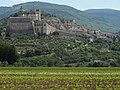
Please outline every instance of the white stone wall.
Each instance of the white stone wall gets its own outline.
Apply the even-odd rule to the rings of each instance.
[[[46,23],[46,28],[45,32],[47,35],[51,34],[57,30],[55,27],[53,27]]]

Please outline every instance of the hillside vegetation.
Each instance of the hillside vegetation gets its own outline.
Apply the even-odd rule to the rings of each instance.
[[[119,47],[120,42],[118,41],[119,37],[113,38],[113,41],[98,40],[93,43],[91,43],[89,42],[89,38],[78,36],[72,36],[60,35],[52,34],[54,35],[44,36],[38,36],[40,37],[29,35],[13,35],[10,37],[2,38],[1,36],[0,41],[1,44],[15,45],[17,52],[19,55],[19,60],[13,65],[16,66],[50,66],[48,67],[55,66],[77,66],[75,67],[84,66],[94,66],[98,67],[103,66],[120,66],[120,45]]]
[[[114,24],[109,22],[105,20],[103,19],[105,18],[99,18],[98,16],[91,14],[88,13],[83,11],[78,10],[69,6],[61,5],[47,3],[39,2],[27,2],[29,3],[24,3],[16,5],[15,5],[12,7],[0,7],[0,18],[4,18],[7,17],[12,14],[19,11],[19,10],[21,6],[26,10],[33,10],[37,8],[38,8],[48,13],[53,14],[57,16],[63,18],[68,19],[72,20],[70,19],[76,20],[76,21],[79,25],[83,25],[89,28],[90,29],[100,30],[103,31],[114,32],[120,30],[119,26],[115,26]]]

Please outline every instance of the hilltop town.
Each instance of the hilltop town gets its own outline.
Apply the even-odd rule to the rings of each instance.
[[[60,32],[58,33],[73,35],[84,36],[90,39],[90,42],[92,42],[98,39],[109,40],[114,36],[116,35],[111,33],[105,32],[101,32],[101,30],[98,30],[98,31],[88,28],[83,25],[84,26],[79,26],[76,22],[75,20],[69,20],[61,19],[55,16],[52,16],[46,19],[47,18],[42,18],[41,14],[42,16],[41,10],[37,9],[34,9],[36,10],[30,12],[25,10],[21,7],[19,13],[20,11],[20,15],[13,17],[15,16],[13,16],[8,19],[7,26],[8,24],[7,29],[7,33],[12,34],[27,34],[40,35],[44,34],[48,35],[53,33],[54,32]]]
[[[8,20],[8,24],[7,22],[8,26],[7,31],[9,34],[31,34],[38,35],[42,34],[40,35],[44,34],[48,35],[51,34],[56,31],[61,32],[59,31],[64,32],[68,32],[68,33],[72,31],[78,31],[87,32],[87,29],[82,28],[77,25],[75,21],[76,20],[64,20],[64,19],[62,20],[57,17],[52,17],[45,19],[47,18],[42,19],[41,12],[42,11],[38,9],[34,9],[36,10],[30,12],[26,11],[21,7],[20,11],[19,11],[20,13],[21,14],[16,17],[15,15],[11,17]]]
[[[33,12],[26,12],[21,6],[20,13],[22,14],[16,17],[10,17],[8,21],[8,25],[7,32],[10,34],[32,34],[36,35],[45,34],[47,35],[54,32],[55,30],[55,28],[51,27],[53,26],[48,25],[46,21],[41,19],[41,11],[38,9],[37,9]]]

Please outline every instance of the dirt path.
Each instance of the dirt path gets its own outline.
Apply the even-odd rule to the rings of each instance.
[[[93,73],[87,72],[80,73],[78,72],[65,72],[67,73],[63,72],[45,72],[35,73],[31,72],[33,73],[29,72],[3,72],[5,73],[0,73],[0,75],[16,75],[14,76],[19,75],[120,75],[120,72],[108,73],[100,72],[102,73],[98,72],[100,73],[96,72],[98,73],[91,72]]]

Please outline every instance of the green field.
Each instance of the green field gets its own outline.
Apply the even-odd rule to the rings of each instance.
[[[10,67],[4,68],[6,67],[1,67],[0,70],[0,90],[120,90],[120,68],[77,68],[69,67],[71,68],[55,67],[57,68],[38,67]]]

